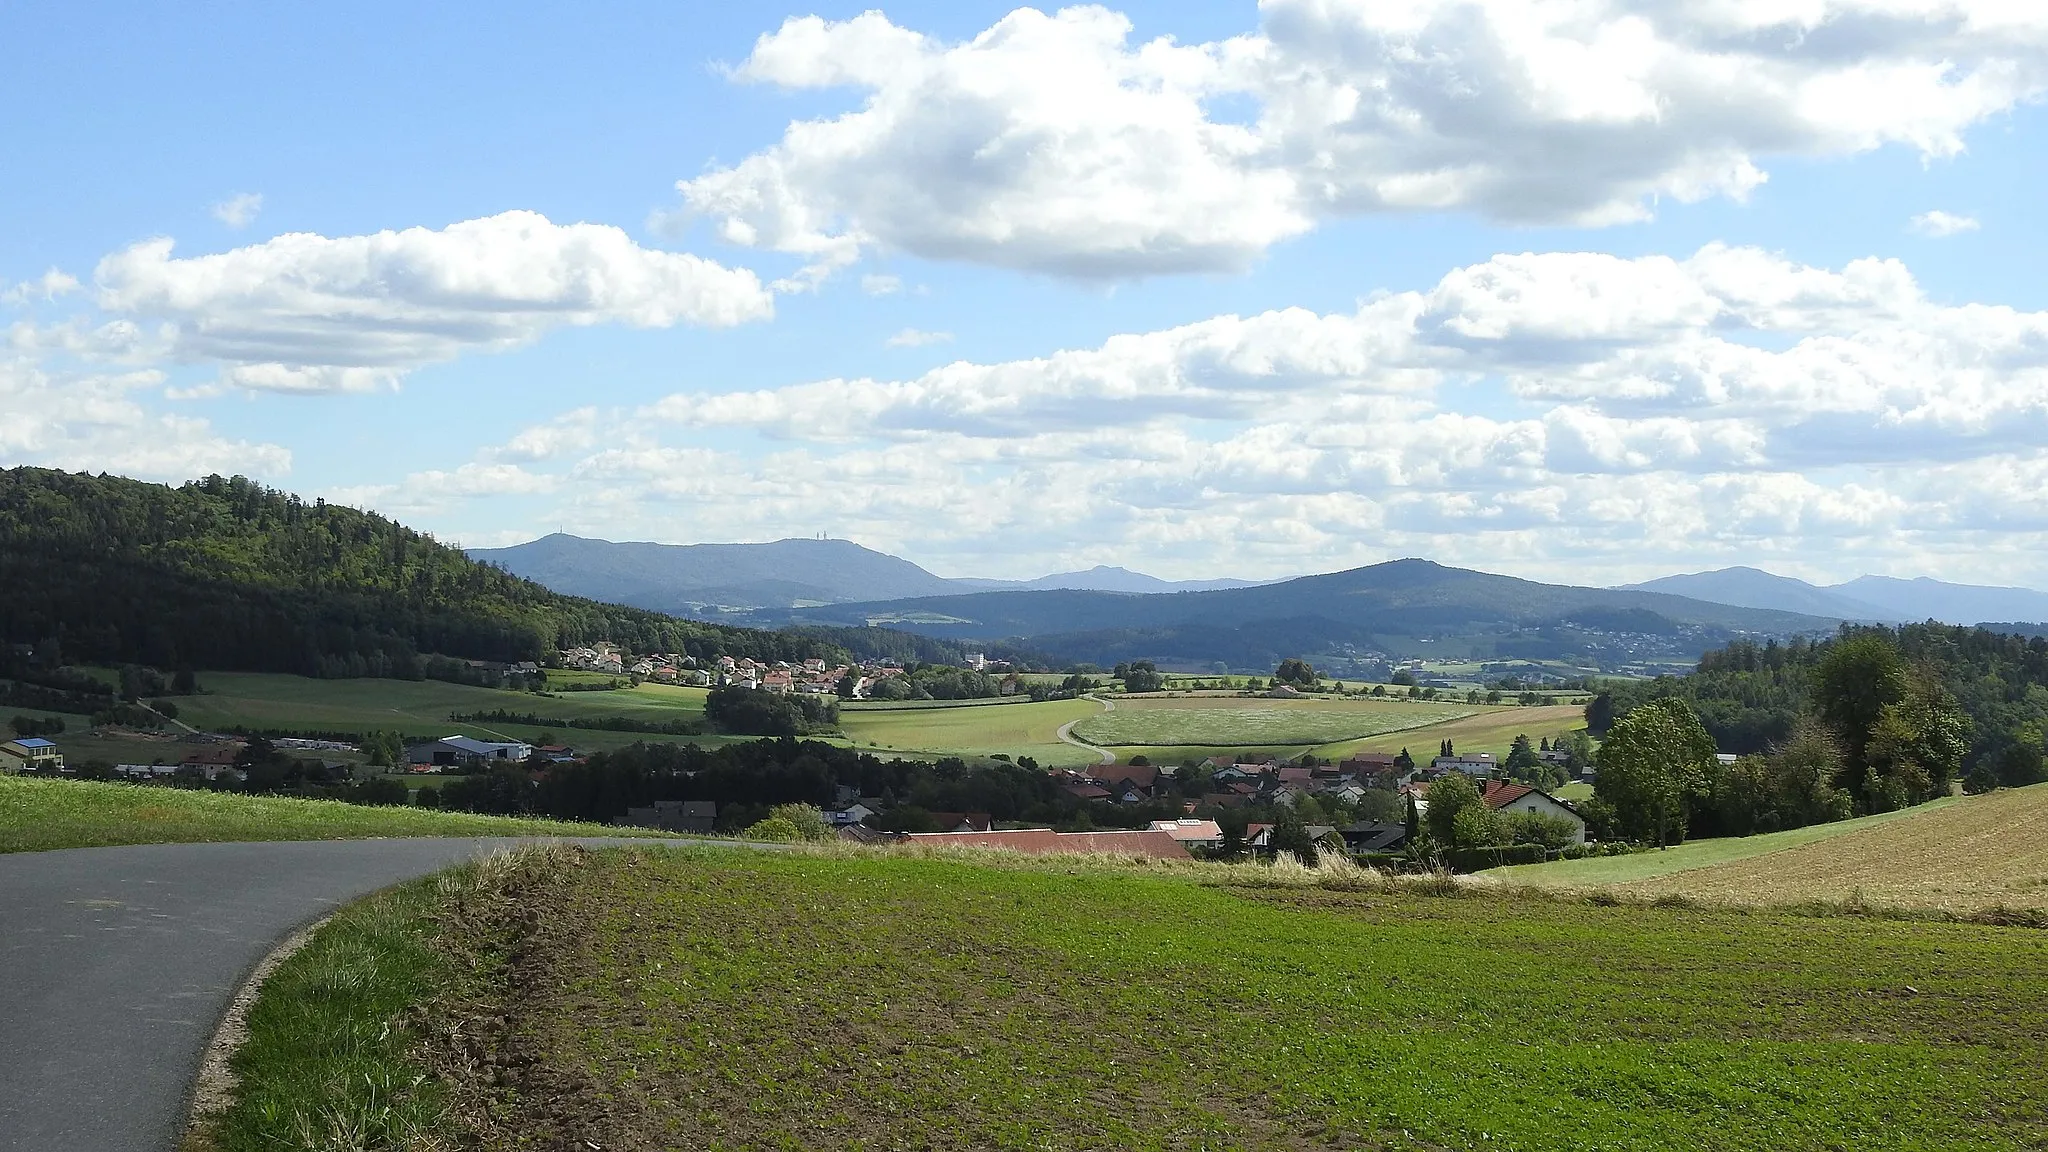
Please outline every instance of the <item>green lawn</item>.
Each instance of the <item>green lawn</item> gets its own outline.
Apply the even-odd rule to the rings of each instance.
[[[421,1069],[301,1079],[332,1085],[423,1082],[399,1109],[457,1100],[456,1116],[490,1116],[489,1146],[584,1148],[1281,1149],[1721,1150],[2034,1149],[2048,1144],[2040,1039],[2048,1011],[2039,991],[2048,933],[1967,925],[1421,895],[1404,890],[1234,886],[1231,877],[1069,863],[1001,865],[903,856],[764,856],[687,852],[597,854],[481,907],[503,910],[487,925],[471,914],[412,918],[462,956],[518,957],[416,1013],[395,1012],[379,988],[357,991],[397,1022],[463,1020],[461,1036],[427,1035],[415,1049]],[[278,1101],[277,1132],[350,1103]],[[310,1035],[301,1054],[317,1059],[334,1045]],[[374,1012],[349,1035],[380,1037]]]
[[[1511,883],[1553,887],[1586,887],[1627,883],[1759,856],[1948,807],[1963,798],[1950,797],[1899,811],[1780,832],[1743,837],[1725,837],[1690,841],[1673,848],[1621,856],[1556,861],[1544,864],[1521,865],[1487,871],[1486,875]]]
[[[1114,747],[1141,746],[1265,747],[1279,745],[1313,746],[1417,728],[1470,716],[1477,710],[1471,706],[1436,703],[1301,700],[1199,697],[1115,698],[1115,709],[1082,720],[1072,733],[1095,744]]]
[[[434,836],[644,835],[637,830],[545,820],[527,820],[396,807],[367,807],[332,801],[243,796],[153,786],[0,776],[0,852],[147,843],[337,839]]]

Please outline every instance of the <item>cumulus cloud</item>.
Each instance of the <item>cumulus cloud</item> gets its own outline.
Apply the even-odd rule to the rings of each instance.
[[[240,229],[254,222],[262,208],[264,198],[260,193],[236,193],[227,199],[213,205],[210,210],[215,219],[232,229]]]
[[[968,41],[952,44],[896,25],[876,11],[840,22],[798,17],[760,38],[734,79],[796,89],[851,88],[861,105],[836,117],[793,122],[776,145],[678,184],[684,212],[713,219],[725,240],[803,255],[808,283],[875,247],[1087,278],[1241,269],[1269,247],[1335,215],[1462,208],[1504,221],[1598,225],[1647,218],[1658,199],[1743,198],[1766,179],[1771,156],[1842,156],[1896,144],[1935,158],[1960,152],[1968,128],[2048,89],[2048,8],[1989,0],[1818,0],[1788,5],[1720,0],[1265,0],[1260,27],[1218,42],[1132,41],[1129,20],[1107,8],[1019,9]]]
[[[866,274],[860,278],[860,289],[866,294],[872,296],[891,295],[902,291],[902,280],[897,276],[885,274]]]
[[[1064,564],[1137,563],[1174,574],[1286,575],[1411,554],[1580,582],[1615,583],[1683,564],[1803,558],[1880,568],[1921,558],[1928,572],[2012,533],[2048,531],[2048,453],[2038,434],[2048,416],[2048,313],[1929,302],[1906,266],[1884,259],[1811,267],[1766,251],[1711,245],[1686,258],[1514,253],[1450,272],[1428,290],[1380,295],[1345,313],[1292,309],[1219,317],[1022,361],[949,364],[903,379],[831,379],[762,390],[688,392],[633,411],[579,409],[479,456],[485,462],[519,462],[559,478],[548,519],[594,535],[701,540],[770,538],[820,527],[962,573],[1009,574],[1018,555]],[[2002,579],[2048,581],[2048,568],[2019,550]]]
[[[113,373],[52,372],[27,357],[0,359],[0,410],[8,415],[0,424],[0,465],[32,464],[73,470],[110,471],[151,479],[178,481],[213,472],[251,474],[268,478],[279,478],[291,468],[291,454],[281,446],[222,437],[203,419],[153,411],[138,398],[163,386],[163,375],[153,370]]]
[[[1911,230],[1920,235],[1932,238],[1944,238],[1979,229],[1980,223],[1975,218],[1939,210],[1933,210],[1912,217],[1908,224]]]
[[[75,277],[51,267],[40,277],[8,286],[0,294],[0,303],[23,304],[38,301],[51,302],[78,289],[81,283]]]
[[[220,363],[222,383],[230,387],[283,392],[361,391],[394,385],[407,371],[472,350],[498,350],[524,345],[557,327],[617,323],[648,329],[683,324],[728,326],[771,316],[773,300],[754,274],[690,255],[643,248],[616,227],[581,223],[558,226],[537,213],[516,211],[433,230],[420,228],[336,238],[298,232],[218,254],[179,258],[170,239],[149,240],[104,258],[94,273],[99,303],[104,310],[170,325],[174,355],[189,361]]]

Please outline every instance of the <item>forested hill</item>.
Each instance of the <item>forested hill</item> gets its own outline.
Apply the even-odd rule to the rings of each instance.
[[[1998,758],[2014,747],[2041,750],[2048,735],[2048,639],[1975,628],[1927,623],[1888,627],[1846,627],[1837,638],[1813,644],[1796,639],[1786,644],[1741,642],[1704,655],[1693,675],[1632,682],[1610,681],[1588,716],[1597,732],[1646,700],[1676,695],[1690,701],[1723,752],[1762,752],[1789,739],[1802,718],[1815,712],[1813,693],[1817,671],[1842,642],[1860,638],[1892,649],[1900,671],[1951,698],[1968,721],[1966,767]]]
[[[637,650],[795,659],[838,655],[823,639],[676,620],[660,614],[564,596],[485,564],[381,516],[275,491],[243,478],[211,477],[175,488],[128,479],[22,467],[0,471],[0,637],[11,644],[57,641],[66,661],[136,662],[166,668],[274,671],[330,676],[419,676],[426,655],[505,661],[538,660],[559,647],[608,639]]]

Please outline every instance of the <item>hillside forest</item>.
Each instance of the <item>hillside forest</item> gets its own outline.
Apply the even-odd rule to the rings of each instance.
[[[297,497],[239,477],[212,476],[175,488],[123,478],[23,467],[0,472],[0,638],[74,663],[294,673],[322,677],[377,676],[412,679],[439,674],[432,656],[503,662],[540,661],[563,647],[607,639],[635,651],[750,657],[759,660],[842,659],[843,651],[823,636],[764,632],[696,622],[565,596],[468,558],[457,549],[375,514]]]

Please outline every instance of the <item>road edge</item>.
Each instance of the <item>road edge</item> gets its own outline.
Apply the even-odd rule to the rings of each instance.
[[[189,1091],[184,1126],[178,1143],[179,1152],[201,1152],[214,1146],[206,1134],[209,1125],[233,1105],[240,1082],[230,1063],[249,1036],[247,1021],[269,977],[285,962],[304,948],[318,931],[336,917],[338,908],[291,932],[255,964],[231,998],[201,1056],[199,1067]]]

